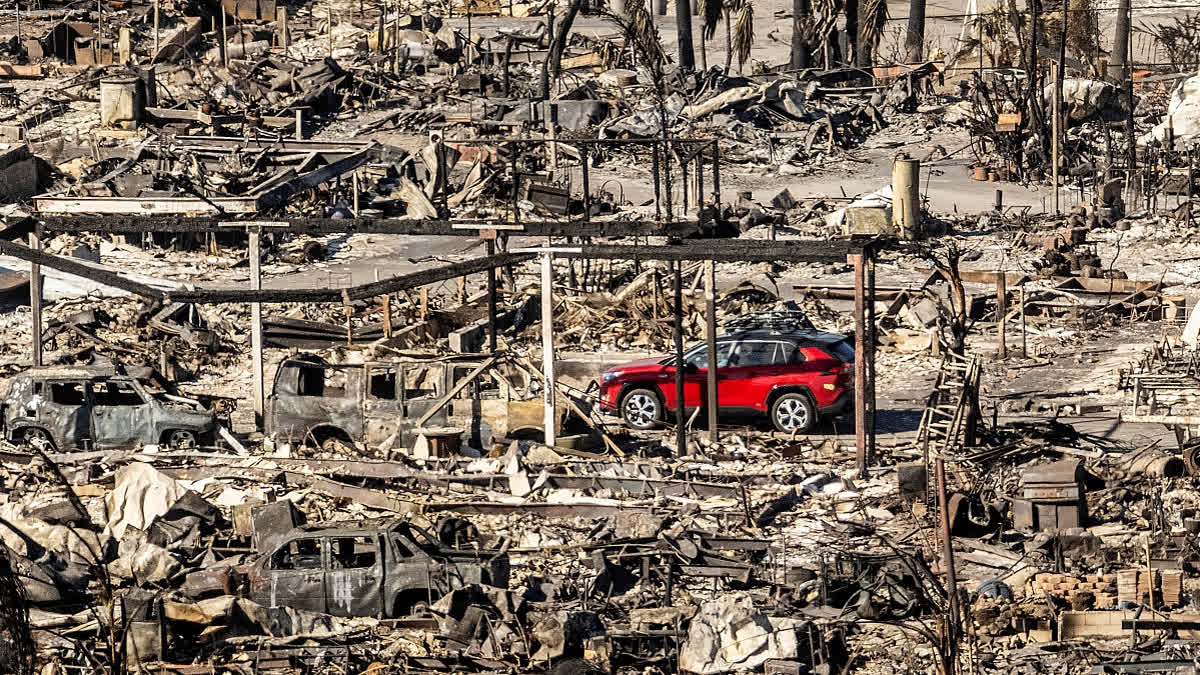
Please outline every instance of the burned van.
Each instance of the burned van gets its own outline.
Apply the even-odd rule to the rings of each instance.
[[[485,448],[496,438],[506,438],[514,432],[542,429],[543,405],[541,399],[517,400],[509,379],[489,368],[481,369],[479,357],[415,359],[334,365],[314,355],[302,355],[282,361],[275,375],[273,389],[266,403],[266,431],[280,440],[317,447],[327,446],[331,441],[374,447],[390,439],[391,447],[412,448],[415,428],[451,426],[464,429],[464,442],[473,447]]]

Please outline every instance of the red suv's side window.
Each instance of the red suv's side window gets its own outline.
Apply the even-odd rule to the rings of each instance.
[[[738,344],[730,360],[729,365],[735,367],[746,367],[774,365],[779,343],[774,341],[743,341]]]

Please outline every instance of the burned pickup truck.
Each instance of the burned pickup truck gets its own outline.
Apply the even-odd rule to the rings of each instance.
[[[251,600],[268,607],[283,606],[343,616],[400,617],[423,613],[435,601],[450,591],[475,583],[507,588],[510,564],[506,552],[452,547],[413,523],[397,518],[323,526],[300,526],[277,541],[273,547],[243,568],[245,592]]]
[[[112,367],[43,367],[29,369],[12,379],[2,405],[5,438],[15,443],[26,445],[38,443],[59,449],[76,448],[114,448],[160,444],[179,450],[214,443],[218,423],[228,424],[229,401],[202,400],[183,395],[149,369],[120,369]]]
[[[471,447],[486,448],[494,438],[510,438],[519,432],[542,431],[544,406],[540,396],[519,400],[510,381],[493,365],[476,357],[413,359],[335,365],[308,353],[281,361],[266,406],[266,432],[288,442],[320,447],[334,440],[344,443],[376,446],[390,439],[392,447],[412,447],[417,427],[452,426],[465,430],[465,440]]]

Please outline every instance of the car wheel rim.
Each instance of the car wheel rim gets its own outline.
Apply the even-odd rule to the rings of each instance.
[[[626,418],[633,424],[637,426],[646,426],[652,423],[656,419],[657,407],[657,402],[647,395],[641,394],[636,394],[627,399],[625,405]]]
[[[172,433],[169,439],[169,446],[177,448],[191,448],[194,444],[194,437],[189,432],[177,431]]]
[[[782,402],[777,408],[776,415],[776,419],[780,427],[789,431],[805,427],[807,425],[808,411],[801,401],[794,399],[789,399]]]

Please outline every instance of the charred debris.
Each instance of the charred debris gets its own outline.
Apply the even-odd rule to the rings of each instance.
[[[1194,673],[1200,601],[1200,312],[1193,209],[1200,112],[1200,33],[1190,5],[1168,15],[1122,3],[969,3],[965,15],[934,16],[922,2],[572,1],[402,3],[103,0],[94,5],[20,1],[0,6],[0,380],[0,671],[18,673],[734,673]]]

